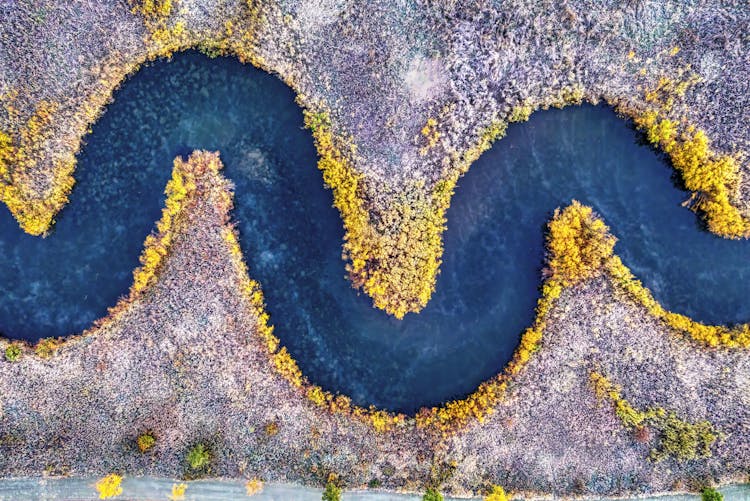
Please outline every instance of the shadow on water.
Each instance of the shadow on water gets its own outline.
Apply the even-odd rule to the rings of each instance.
[[[575,198],[596,208],[620,239],[615,251],[666,307],[707,323],[750,321],[750,243],[720,239],[702,230],[698,218],[680,205],[688,196],[671,181],[672,170],[649,148],[638,144],[636,134],[608,108],[588,106],[536,113],[528,123],[511,125],[507,136],[481,157],[461,181],[448,214],[444,261],[434,297],[422,312],[399,321],[372,307],[369,298],[350,289],[340,257],[343,232],[340,218],[315,166],[317,155],[291,91],[274,77],[230,59],[213,59],[187,52],[140,71],[116,93],[115,100],[95,127],[79,157],[76,187],[53,232],[46,240],[24,235],[4,208],[0,217],[0,329],[8,336],[29,339],[81,332],[127,291],[144,239],[158,219],[173,158],[196,149],[220,150],[226,174],[236,185],[235,213],[251,275],[262,284],[275,330],[308,377],[325,388],[350,395],[356,403],[409,412],[467,394],[508,362],[523,330],[533,319],[543,259],[543,230],[553,210]]]

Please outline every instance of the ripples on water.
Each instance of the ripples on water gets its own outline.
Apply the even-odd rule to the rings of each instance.
[[[680,205],[689,195],[673,187],[672,170],[649,148],[638,144],[636,134],[608,108],[587,106],[535,113],[527,123],[511,125],[507,136],[479,159],[459,184],[448,217],[444,260],[435,295],[423,312],[399,321],[372,307],[369,298],[350,289],[340,257],[343,232],[340,218],[316,168],[316,153],[291,91],[275,78],[230,59],[209,59],[193,52],[145,68],[124,85],[89,137],[79,158],[76,187],[51,236],[45,239],[23,235],[4,207],[0,216],[0,330],[10,337],[33,339],[83,331],[127,290],[145,237],[159,218],[173,158],[196,149],[220,150],[226,174],[236,184],[236,218],[251,275],[262,284],[276,332],[313,382],[351,396],[356,403],[409,412],[465,395],[500,370],[510,358],[521,333],[533,320],[543,258],[543,230],[554,209],[575,198],[600,212],[619,240],[615,250],[665,307],[713,323],[750,321],[750,243],[720,239],[702,230],[698,218]]]

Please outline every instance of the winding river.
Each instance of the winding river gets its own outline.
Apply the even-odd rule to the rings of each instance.
[[[71,334],[85,329],[128,291],[144,239],[159,218],[173,158],[196,149],[220,150],[226,174],[236,185],[235,214],[251,275],[262,284],[275,331],[313,383],[351,396],[356,403],[407,412],[465,395],[500,370],[510,358],[521,333],[533,320],[543,258],[543,230],[554,209],[576,199],[596,208],[619,239],[615,251],[667,308],[711,324],[750,321],[750,242],[721,239],[705,231],[695,215],[680,205],[689,195],[675,186],[672,169],[607,107],[586,106],[535,113],[527,123],[511,125],[505,138],[479,159],[460,183],[448,214],[444,260],[435,295],[424,311],[399,321],[372,307],[370,299],[350,288],[340,256],[343,231],[340,218],[316,168],[316,151],[292,92],[276,78],[228,58],[211,59],[196,53],[184,53],[144,68],[124,84],[88,138],[78,159],[76,186],[51,235],[44,239],[23,234],[5,208],[0,209],[0,331],[7,337],[28,339]]]

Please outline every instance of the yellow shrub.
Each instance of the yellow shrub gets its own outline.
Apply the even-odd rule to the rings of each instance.
[[[548,267],[561,285],[565,286],[574,284],[581,280],[592,277],[599,272],[605,262],[612,254],[615,242],[615,238],[609,234],[608,229],[601,219],[594,217],[592,209],[575,201],[562,212],[558,209],[548,227],[547,249],[548,253]]]
[[[484,501],[510,501],[509,497],[501,486],[493,486],[492,490],[489,495],[484,498]]]
[[[10,181],[9,168],[10,170],[10,163],[14,154],[14,150],[12,144],[12,140],[9,135],[1,131],[0,132],[0,180],[6,183]]]
[[[172,0],[131,0],[131,3],[135,11],[144,15],[150,18],[163,18],[169,16],[172,11]]]
[[[440,134],[437,128],[438,123],[436,119],[430,116],[426,122],[425,126],[420,131],[423,138],[425,139],[426,143],[420,150],[420,155],[424,156],[427,154],[428,150],[436,146],[440,138]]]
[[[249,496],[253,496],[262,492],[263,488],[263,482],[256,478],[247,481],[245,485],[246,495]]]
[[[179,484],[173,484],[172,486],[170,495],[167,497],[172,501],[181,501],[185,499],[185,495],[187,488],[187,484],[181,483]]]
[[[52,338],[45,338],[38,341],[34,349],[37,356],[41,358],[47,359],[52,357],[56,352],[62,343],[60,340]]]
[[[152,432],[145,432],[138,436],[136,442],[139,449],[141,453],[145,453],[154,447],[156,443],[156,439]]]
[[[277,371],[283,375],[293,384],[298,387],[302,386],[303,380],[302,374],[295,360],[290,355],[285,347],[282,347],[277,353],[273,355],[273,361]]]
[[[115,474],[111,474],[105,477],[104,477],[97,482],[95,486],[96,490],[99,495],[99,499],[107,499],[115,497],[122,494],[123,490],[121,486],[122,476]]]
[[[392,414],[382,410],[375,410],[373,407],[369,412],[370,423],[377,432],[385,432],[392,428],[393,425],[403,422],[403,417]]]
[[[307,392],[307,396],[310,401],[319,406],[325,405],[327,401],[326,394],[319,386],[311,386]]]

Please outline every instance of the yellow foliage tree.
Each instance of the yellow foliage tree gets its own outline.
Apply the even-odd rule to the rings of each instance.
[[[181,501],[185,499],[185,493],[187,489],[187,485],[183,483],[173,484],[172,486],[170,495],[167,497],[172,501]]]
[[[556,209],[554,217],[548,226],[547,250],[548,254],[548,267],[557,282],[564,286],[572,285],[581,280],[592,277],[600,271],[607,260],[612,254],[616,240],[609,232],[607,227],[602,220],[594,216],[592,208],[582,205],[574,200],[571,205],[562,211]]]
[[[509,497],[501,486],[493,486],[492,490],[489,495],[484,498],[484,501],[510,501]]]
[[[109,499],[118,496],[123,493],[123,490],[121,484],[123,477],[116,474],[110,474],[98,481],[95,485],[96,490],[99,495],[99,499]]]
[[[246,495],[249,496],[253,496],[262,492],[263,488],[263,482],[256,478],[254,478],[247,481],[245,485]]]

